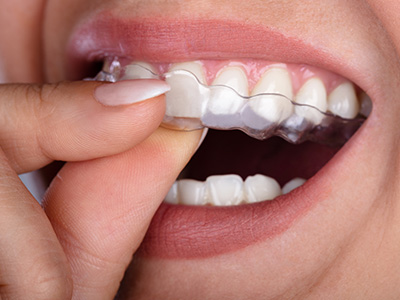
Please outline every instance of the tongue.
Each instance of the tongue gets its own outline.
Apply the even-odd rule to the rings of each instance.
[[[244,180],[248,176],[259,174],[267,175],[274,178],[282,185],[295,177],[299,177],[307,179],[311,177],[327,163],[339,149],[308,142],[298,145],[294,145],[287,142],[280,138],[276,137],[263,141],[256,140],[239,131],[223,131],[209,130],[207,136],[202,145],[191,160],[183,173],[185,178],[190,178],[203,181],[210,175],[239,174]]]

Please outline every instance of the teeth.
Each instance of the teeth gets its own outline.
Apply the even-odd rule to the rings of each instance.
[[[169,71],[161,76],[171,87],[171,91],[166,94],[167,108],[166,115],[179,118],[191,118],[204,120],[204,116],[211,118],[208,124],[221,128],[229,127],[235,124],[238,129],[243,123],[252,129],[264,129],[269,126],[274,126],[288,119],[292,116],[301,123],[303,118],[316,125],[320,124],[324,117],[323,113],[329,110],[334,114],[344,118],[353,119],[359,112],[367,117],[373,108],[370,98],[364,93],[360,98],[361,106],[358,101],[354,86],[349,82],[345,82],[333,90],[328,97],[325,86],[319,78],[311,78],[303,85],[294,98],[291,77],[288,71],[282,67],[274,67],[267,70],[263,75],[249,95],[248,79],[242,67],[236,67],[228,66],[221,70],[211,86],[207,88],[207,82],[203,65],[199,62],[187,62],[172,65]],[[229,206],[271,200],[283,194],[287,194],[303,184],[307,180],[300,178],[295,178],[285,184],[282,189],[276,180],[267,176],[259,174],[247,177],[244,182],[239,175],[230,175],[210,176],[204,182],[188,179],[180,180],[174,183],[165,198],[165,202],[173,204]],[[140,62],[135,62],[125,67],[123,77],[119,80],[130,79],[149,79],[158,78],[157,72],[151,64]],[[298,104],[306,106],[294,106],[290,100],[294,100]],[[191,76],[183,71],[188,71],[195,76]],[[217,88],[222,85],[226,88]]]
[[[217,206],[236,205],[240,204],[243,200],[243,181],[240,176],[236,175],[222,175],[220,176],[211,176],[207,178],[206,183],[206,187],[208,194],[210,198],[209,203]],[[212,198],[212,203],[210,201]]]
[[[121,80],[136,79],[156,79],[158,78],[157,73],[153,66],[150,64],[143,62],[132,62],[131,64],[127,65],[125,69],[125,73]]]
[[[319,110],[319,111],[309,107],[305,106],[296,106],[295,109],[296,114],[302,117],[315,124],[320,124],[324,116],[321,112],[327,112],[327,98],[325,86],[321,80],[317,78],[311,78],[303,85],[298,93],[297,93],[295,101],[299,104],[311,105]]]
[[[250,106],[256,114],[272,123],[282,121],[288,118],[293,113],[293,106],[290,100],[293,99],[292,84],[289,73],[285,69],[279,68],[272,68],[264,74],[251,93],[252,96],[264,93],[277,93],[286,96],[288,99],[284,97],[271,95],[262,95],[250,101]]]
[[[172,204],[177,204],[179,203],[178,194],[178,182],[175,182],[171,188],[170,189],[164,200],[166,202]]]
[[[328,98],[328,108],[332,113],[341,117],[351,119],[356,117],[360,109],[360,107],[354,87],[352,83],[347,82],[340,85],[331,92]]]
[[[372,102],[370,97],[364,92],[363,92],[361,96],[361,105],[360,112],[363,116],[368,117],[370,114],[372,110]]]
[[[188,179],[178,180],[177,197],[181,204],[190,205],[202,205],[206,204],[205,185],[204,183],[199,181]]]
[[[257,174],[257,175],[247,177],[244,183],[244,192],[246,196],[246,202],[251,203],[258,202],[266,200],[271,200],[278,196],[282,193],[279,183],[273,178],[262,175]]]
[[[228,67],[223,69],[213,82],[212,85],[224,85],[229,87],[233,89],[224,88],[224,89],[217,88],[213,89],[213,93],[211,98],[208,104],[208,109],[212,114],[217,115],[230,115],[238,113],[244,102],[243,98],[238,95],[239,94],[246,97],[248,96],[248,82],[247,77],[244,71],[239,67]]]
[[[240,95],[245,97],[249,96],[248,85],[248,81],[247,77],[245,73],[241,67],[226,67],[221,71],[211,85],[223,85],[228,86],[235,90]]]
[[[244,183],[240,176],[236,175],[217,175],[208,177],[205,182],[198,181],[190,179],[182,179],[174,183],[167,195],[164,201],[171,204],[198,205],[231,206],[246,203],[253,203],[267,200],[271,200],[281,195],[282,191],[278,182],[274,179],[263,175],[258,174],[253,176],[248,176]]]
[[[299,187],[305,183],[306,181],[305,179],[301,178],[295,178],[285,184],[282,189],[282,193],[284,194],[288,194],[289,193],[293,190]]]
[[[193,118],[200,119],[204,113],[205,108],[205,104],[203,100],[204,96],[204,86],[198,84],[197,79],[186,74],[174,73],[170,73],[166,78],[166,82],[170,85],[171,89],[170,91],[166,93],[166,100],[167,106],[166,111],[166,115],[176,117]],[[201,65],[195,62],[184,63],[176,64],[171,67],[170,72],[177,70],[185,70],[194,74],[200,82],[205,82],[205,78],[203,69]],[[191,101],[189,106],[186,101]]]
[[[280,68],[272,68],[267,70],[254,88],[251,94],[255,95],[263,93],[278,93],[283,95],[290,99],[293,99],[292,83],[290,75],[286,69]]]
[[[245,100],[242,96],[248,97],[248,83],[247,76],[241,67],[227,67],[222,70],[213,82],[212,85],[223,85],[231,88],[226,88],[212,87],[211,90],[210,99],[207,105],[208,114],[202,119],[209,125],[214,126],[224,126],[229,127],[234,125],[240,123],[240,112]]]
[[[207,86],[206,73],[213,70],[205,70],[206,66],[215,67],[219,65],[212,62],[201,62],[197,61],[173,64],[168,72],[156,75],[156,70],[164,69],[164,64],[154,68],[150,64],[139,62],[121,68],[119,63],[106,64],[95,80],[117,81],[123,79],[146,78],[154,78],[165,79],[172,89],[166,94],[166,112],[163,122],[164,127],[180,130],[194,130],[204,128],[212,128],[222,130],[240,129],[252,137],[263,140],[273,136],[279,136],[292,143],[300,143],[304,141],[318,139],[321,143],[334,144],[346,141],[363,122],[364,118],[354,118],[360,112],[365,115],[371,111],[371,102],[366,100],[362,102],[361,111],[357,99],[353,85],[349,82],[343,84],[338,87],[330,94],[328,100],[325,87],[322,81],[316,77],[309,79],[294,97],[291,77],[297,73],[284,65],[264,66],[260,64],[245,66],[241,61],[240,66],[229,64],[220,70],[212,85]],[[248,81],[254,81],[262,68],[268,68],[256,85],[249,96]],[[349,119],[343,120],[331,114],[324,114],[328,109],[336,115]],[[332,130],[324,130],[332,125]],[[247,79],[247,70],[249,75]]]
[[[169,72],[170,72],[178,70],[184,70],[189,72],[195,75],[198,80],[203,84],[206,84],[206,81],[204,69],[200,62],[185,62],[183,63],[179,63],[173,64],[169,70]]]
[[[356,117],[360,110],[360,106],[353,84],[349,82],[345,82],[332,91],[327,99],[326,90],[322,81],[315,77],[308,80],[301,88],[294,101],[303,106],[294,106],[291,102],[293,95],[291,76],[286,68],[278,67],[272,67],[265,72],[252,91],[250,101],[244,100],[249,97],[247,76],[242,67],[236,67],[229,66],[222,69],[212,84],[212,88],[207,88],[205,70],[201,62],[192,62],[179,63],[172,65],[165,77],[166,81],[171,85],[171,91],[167,93],[167,115],[176,117],[201,119],[205,114],[207,105],[207,112],[215,116],[221,115],[232,116],[238,116],[243,108],[249,122],[244,121],[250,128],[259,129],[265,128],[266,121],[270,123],[279,123],[289,118],[295,109],[296,115],[308,120],[316,125],[320,124],[324,116],[319,111],[324,113],[329,109],[333,114],[350,119]],[[158,78],[156,71],[152,65],[144,62],[134,62],[125,67],[125,73],[121,79],[143,79]],[[368,101],[364,101],[361,106],[362,113],[371,109]],[[226,86],[220,89],[214,86]],[[192,76],[182,71],[191,72]],[[187,101],[191,101],[191,105],[187,105]],[[203,84],[198,86],[198,81]]]

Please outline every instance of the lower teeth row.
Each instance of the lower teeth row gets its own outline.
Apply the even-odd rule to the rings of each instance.
[[[226,206],[238,205],[246,203],[254,203],[273,199],[283,194],[287,194],[304,183],[305,179],[296,178],[288,182],[281,188],[278,182],[272,178],[260,174],[247,177],[244,182],[239,175],[218,175],[208,177],[205,182],[198,181],[190,179],[184,179],[176,181],[165,198],[165,202],[172,204],[195,205],[203,205]]]
[[[354,119],[347,119],[324,112],[309,104],[299,104],[281,94],[273,93],[266,93],[248,97],[241,96],[230,87],[222,85],[209,86],[202,84],[194,74],[185,70],[175,70],[159,75],[140,65],[128,65],[130,69],[134,66],[134,75],[129,69],[129,77],[127,69],[120,66],[118,59],[112,60],[108,59],[105,63],[102,71],[97,75],[96,80],[113,82],[128,79],[164,79],[170,84],[171,89],[166,95],[166,114],[163,121],[163,126],[172,129],[186,131],[207,128],[222,130],[238,129],[255,138],[262,140],[274,136],[279,136],[292,143],[296,144],[309,140],[334,146],[344,144],[365,121],[365,117],[360,115]]]

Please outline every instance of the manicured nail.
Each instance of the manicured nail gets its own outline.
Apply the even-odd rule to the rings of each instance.
[[[170,90],[169,85],[165,82],[160,80],[148,79],[141,79],[139,80],[127,80],[121,81],[114,83],[110,83],[104,84],[100,86],[95,89],[94,96],[96,100],[104,105],[109,106],[115,106],[126,105],[144,101],[163,94]]]

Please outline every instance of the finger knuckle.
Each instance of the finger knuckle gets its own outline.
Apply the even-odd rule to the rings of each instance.
[[[10,93],[15,101],[10,101],[8,105],[13,105],[13,107],[9,107],[8,111],[14,112],[13,119],[17,121],[22,124],[25,120],[21,119],[25,116],[32,116],[38,120],[43,119],[44,116],[49,114],[45,112],[48,111],[49,103],[48,97],[49,93],[47,90],[49,89],[49,85],[24,84],[26,85],[18,85],[10,87]]]
[[[42,300],[66,300],[72,298],[72,284],[68,276],[65,276],[65,272],[58,268],[48,269],[50,268],[41,268],[41,272],[34,271],[32,269],[18,276],[18,280],[14,280],[13,277],[7,279],[7,283],[0,284],[0,299],[19,299]]]
[[[64,248],[65,249],[74,249],[73,254],[69,256],[69,260],[73,266],[79,266],[80,278],[98,278],[95,280],[82,280],[74,281],[74,290],[84,291],[90,294],[91,293],[96,294],[101,290],[108,287],[112,289],[113,286],[118,286],[118,282],[115,281],[115,273],[123,274],[130,260],[131,259],[126,260],[119,256],[112,255],[112,251],[109,249],[101,251],[99,248],[95,249],[68,230],[66,230],[59,234],[60,241]],[[77,270],[73,268],[72,273],[76,272]]]
[[[26,90],[26,101],[28,102],[26,106],[34,116],[34,123],[32,127],[34,130],[32,136],[36,137],[36,144],[39,148],[39,152],[43,154],[44,157],[50,158],[51,156],[43,145],[45,145],[49,137],[48,136],[46,128],[51,124],[54,118],[54,114],[56,107],[53,100],[56,96],[56,92],[59,88],[59,84],[45,84],[43,85],[29,85]]]
[[[67,299],[71,299],[72,293],[72,283],[67,271],[65,269],[63,265],[56,265],[54,266],[41,269],[33,278],[33,282],[29,284],[30,290],[31,299],[38,299],[42,300],[53,299],[58,299],[62,300]]]
[[[30,103],[34,105],[35,110],[38,114],[39,119],[43,119],[45,117],[51,114],[54,108],[52,104],[55,101],[52,101],[56,90],[59,88],[58,84],[46,84],[42,85],[29,85],[27,89],[27,94],[26,98]]]

